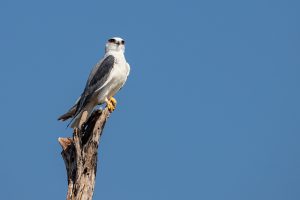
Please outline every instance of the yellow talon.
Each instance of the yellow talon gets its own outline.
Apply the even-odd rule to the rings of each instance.
[[[111,97],[109,101],[114,105],[115,108],[117,103],[117,102],[115,98],[113,97]]]
[[[106,100],[106,102],[109,112],[113,112],[115,110],[115,106],[112,100],[110,99],[111,100]]]
[[[109,112],[113,112],[115,109],[115,108],[111,102],[109,101],[107,105]]]

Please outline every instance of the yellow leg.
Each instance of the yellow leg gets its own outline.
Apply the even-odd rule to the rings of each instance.
[[[114,105],[115,108],[117,104],[117,103],[116,99],[114,97],[110,97],[109,101]]]
[[[115,110],[116,106],[116,101],[112,96],[109,100],[107,99],[106,98],[106,103],[109,111],[112,112]]]

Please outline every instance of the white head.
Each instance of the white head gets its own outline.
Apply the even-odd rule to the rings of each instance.
[[[105,52],[106,50],[106,52],[111,51],[116,51],[120,52],[119,51],[124,53],[125,51],[125,42],[122,38],[116,37],[114,37],[110,39],[109,38],[106,44]]]

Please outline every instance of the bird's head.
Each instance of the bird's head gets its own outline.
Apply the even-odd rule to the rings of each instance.
[[[106,44],[106,52],[111,51],[120,51],[124,53],[125,49],[125,42],[122,38],[116,37],[115,37],[108,39],[108,40]]]

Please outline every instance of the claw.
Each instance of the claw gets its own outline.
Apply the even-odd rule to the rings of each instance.
[[[109,111],[112,112],[115,110],[115,107],[110,101],[107,106],[108,106]]]
[[[109,112],[113,112],[115,110],[115,106],[111,100],[112,99],[108,100],[107,98],[106,102]]]
[[[112,96],[109,100],[114,106],[115,108],[117,103],[117,102],[115,98],[113,97]]]

